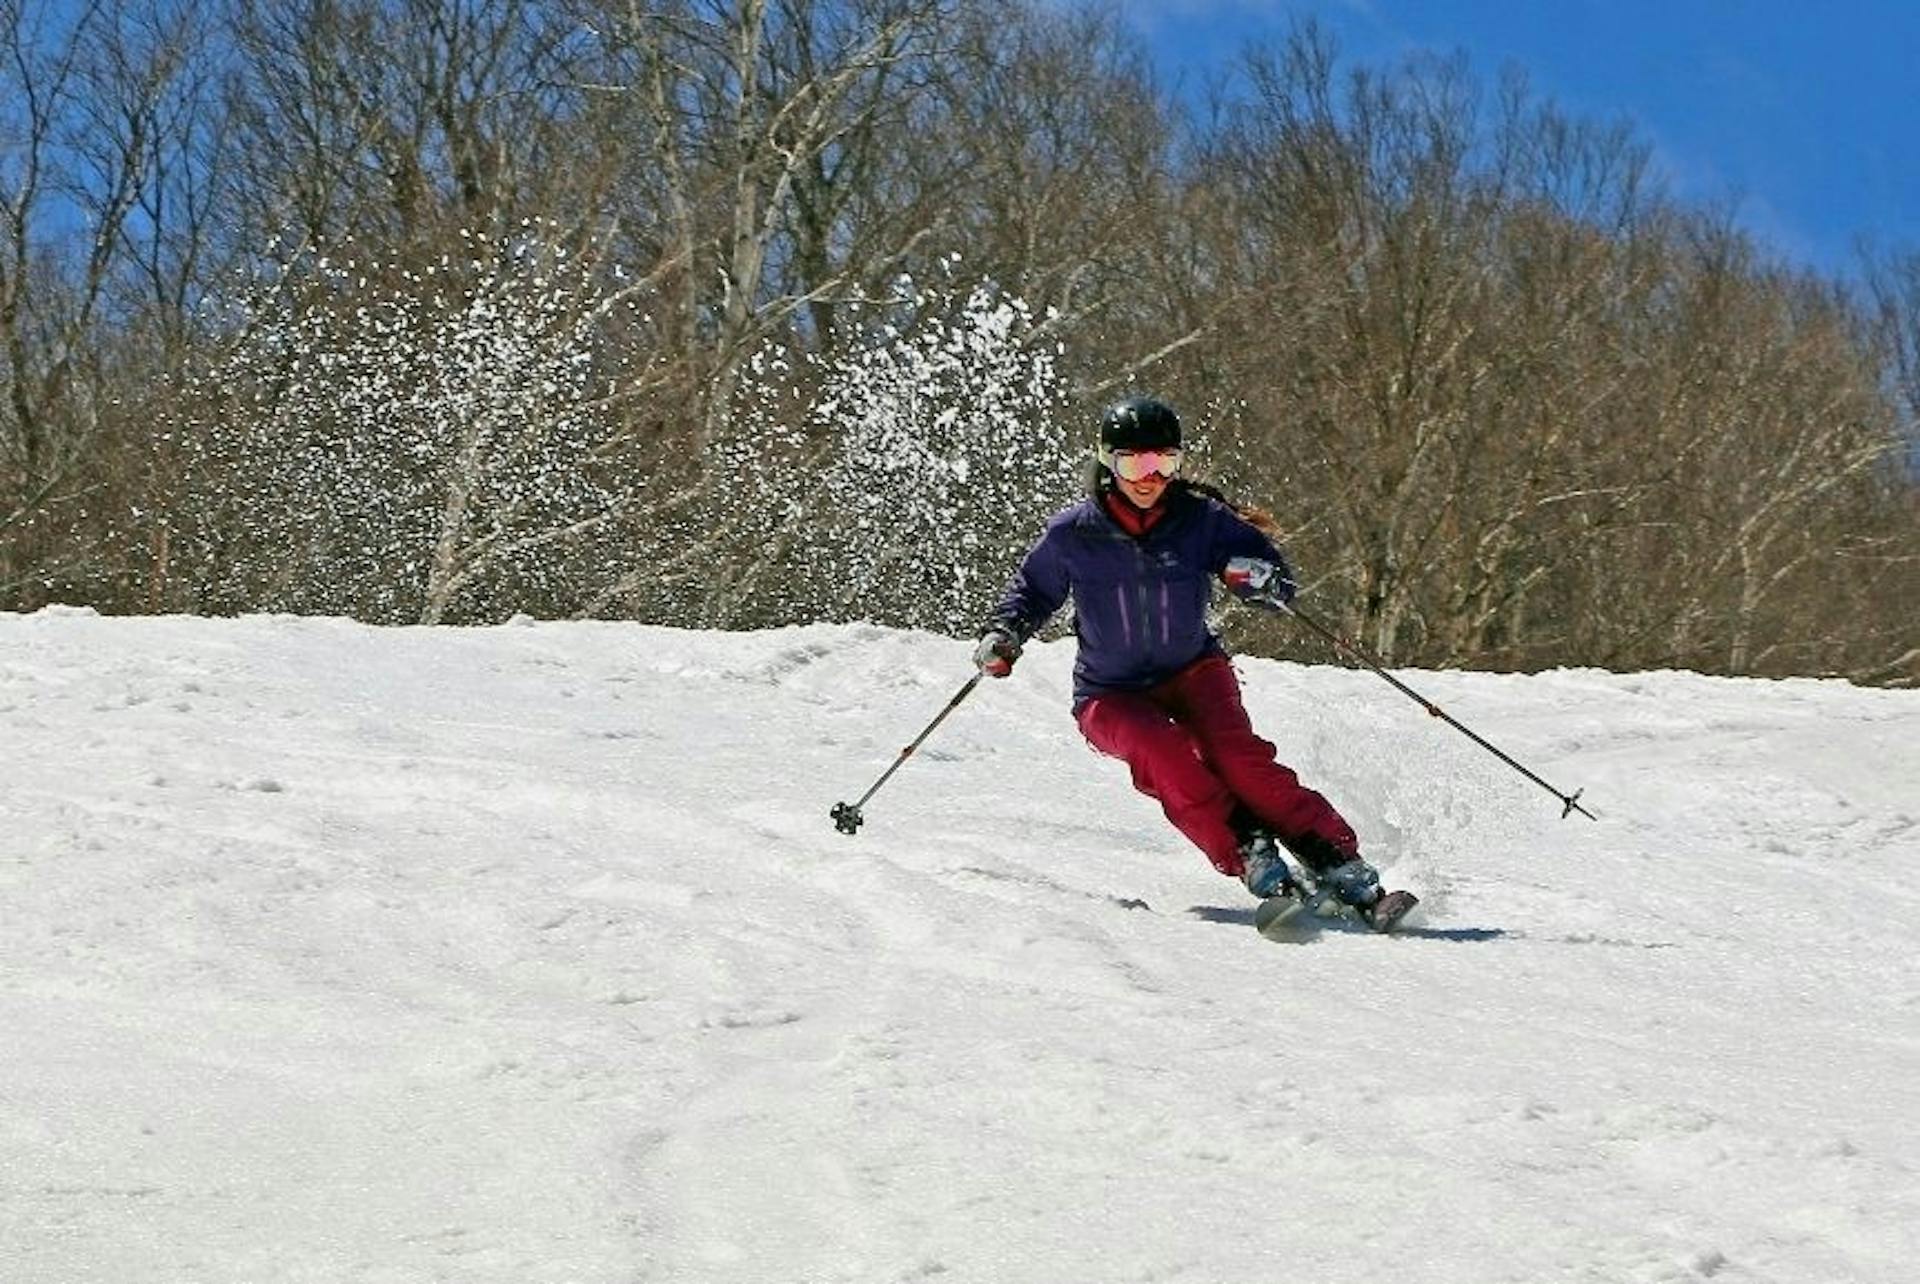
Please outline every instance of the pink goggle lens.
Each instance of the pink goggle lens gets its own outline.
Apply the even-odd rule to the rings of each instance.
[[[1110,466],[1117,476],[1128,481],[1140,481],[1156,473],[1169,479],[1178,474],[1182,452],[1176,448],[1142,450],[1116,451],[1110,455]]]

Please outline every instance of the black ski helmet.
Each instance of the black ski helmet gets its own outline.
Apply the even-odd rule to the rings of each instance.
[[[1181,424],[1178,416],[1170,406],[1152,397],[1134,396],[1119,401],[1108,407],[1103,414],[1100,427],[1100,444],[1103,451],[1178,448],[1181,444]]]

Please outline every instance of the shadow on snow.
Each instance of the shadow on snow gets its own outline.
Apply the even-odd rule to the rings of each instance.
[[[1386,934],[1392,937],[1470,943],[1506,938],[1514,935],[1503,928],[1465,927],[1448,928],[1411,925],[1403,925]],[[1251,927],[1255,925],[1255,907],[1190,906],[1186,912],[1189,916],[1206,922]],[[1313,926],[1314,930],[1323,932],[1379,935],[1363,924],[1342,918],[1319,919]]]

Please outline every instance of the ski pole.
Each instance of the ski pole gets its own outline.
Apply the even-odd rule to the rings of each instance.
[[[863,822],[861,809],[868,801],[922,744],[940,724],[972,692],[984,675],[977,671],[960,689],[911,744],[902,749],[892,764],[857,802],[850,804],[843,802],[837,803],[830,813],[838,831],[852,836]]]
[[[1340,652],[1356,660],[1424,707],[1429,715],[1443,720],[1514,769],[1558,798],[1563,804],[1563,820],[1576,811],[1592,820],[1598,819],[1578,802],[1582,790],[1569,794],[1562,792],[1394,676],[1363,650],[1291,603],[1279,603],[1281,608],[1331,644]]]

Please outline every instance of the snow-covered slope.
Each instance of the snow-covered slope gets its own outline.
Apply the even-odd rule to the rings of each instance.
[[[1914,1281],[1920,1268],[1920,694],[1664,674],[1418,675],[1415,685],[1601,813],[1582,821],[1368,674],[1242,661],[1255,723],[1353,818],[1377,864],[1427,899],[1422,933],[1273,945],[1252,932],[1244,892],[1210,872],[1068,720],[1068,645],[1034,647],[1010,681],[983,686],[870,804],[857,837],[835,833],[828,808],[859,795],[968,674],[966,643],[870,628],[817,627],[739,636],[588,624],[382,631],[331,620],[110,620],[54,611],[0,618],[0,1275],[6,1283],[841,1281]]]

